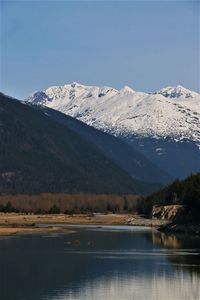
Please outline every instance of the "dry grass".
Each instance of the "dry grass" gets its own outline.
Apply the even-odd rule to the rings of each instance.
[[[127,218],[127,214],[81,214],[73,215],[57,214],[53,215],[49,214],[43,215],[36,215],[32,214],[26,215],[27,214],[9,213],[0,213],[0,225],[2,226],[6,225],[8,226],[12,225],[13,226],[18,225],[23,226],[27,225],[28,226],[36,224],[98,224],[111,225],[124,224]]]
[[[87,215],[79,214],[81,215],[67,215],[63,214],[51,215],[40,215],[28,214],[30,215],[11,213],[0,213],[0,235],[12,235],[20,233],[25,233],[29,234],[36,233],[68,233],[73,232],[66,228],[53,225],[47,228],[36,227],[38,226],[35,224],[75,224],[108,225],[112,225],[125,224],[127,217],[127,215],[116,214],[116,215],[112,214],[104,215],[103,214]]]
[[[46,228],[36,227],[28,227],[24,226],[22,227],[0,227],[0,234],[1,236],[5,236],[19,234],[30,234],[51,233],[71,233],[74,232],[66,228],[53,226],[51,227]]]
[[[58,214],[52,215],[50,214],[42,215],[9,213],[0,213],[0,235],[10,235],[20,233],[67,233],[71,232],[70,230],[61,226],[56,226],[56,224],[75,225],[79,224],[82,225],[119,225],[142,226],[151,226],[158,227],[168,222],[164,220],[159,220],[147,219],[142,217],[138,215],[122,214],[78,214],[74,215]],[[38,227],[37,224],[51,224],[52,226],[45,228]]]

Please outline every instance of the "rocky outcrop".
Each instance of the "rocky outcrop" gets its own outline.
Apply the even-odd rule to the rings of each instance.
[[[200,224],[195,223],[192,221],[192,217],[190,212],[188,211],[184,205],[173,205],[161,206],[155,205],[154,207],[153,205],[152,215],[152,219],[157,220],[162,220],[169,221],[166,223],[161,225],[158,229],[160,231],[172,233],[180,233],[193,234],[200,235]]]
[[[168,223],[168,221],[159,219],[145,218],[139,215],[135,214],[136,215],[129,215],[126,220],[124,224],[126,225],[139,226],[155,227],[159,227]]]
[[[155,219],[167,220],[172,221],[176,219],[177,220],[181,220],[184,216],[186,212],[185,207],[186,206],[180,205],[170,205],[162,206],[154,205],[152,211],[152,218]]]

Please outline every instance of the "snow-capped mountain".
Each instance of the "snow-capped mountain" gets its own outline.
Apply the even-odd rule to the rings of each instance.
[[[164,88],[157,92],[151,93],[138,92],[127,86],[119,90],[109,87],[86,86],[73,82],[75,83],[51,87],[44,91],[34,93],[28,98],[28,102],[35,104],[43,105],[60,111],[66,114],[76,118],[94,127],[124,139],[129,143],[134,139],[151,139],[158,141],[169,140],[175,142],[189,142],[200,148],[200,94],[191,91],[181,86]],[[165,150],[156,143],[154,151],[158,159],[165,156]],[[200,168],[200,160],[199,162],[199,170]]]
[[[153,94],[137,92],[126,86],[119,91],[110,87],[85,86],[77,83],[73,83],[62,86],[51,87],[42,92],[36,92],[27,99],[30,103],[43,105],[58,110],[83,121],[88,124],[117,135],[132,134],[154,137],[171,137],[177,140],[181,140],[184,138],[200,143],[200,95],[190,91],[180,86],[173,88],[165,88]]]

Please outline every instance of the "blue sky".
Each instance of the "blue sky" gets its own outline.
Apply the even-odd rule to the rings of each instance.
[[[19,1],[1,1],[1,69],[0,90],[8,94],[23,99],[34,91],[44,89],[52,85],[61,85],[65,83],[74,81],[90,85],[106,85],[118,88],[128,85],[137,90],[148,91],[153,91],[165,86],[181,84],[193,90],[199,91],[199,61],[198,56],[199,46],[198,17],[199,13],[198,1],[189,0],[179,1],[97,1]]]

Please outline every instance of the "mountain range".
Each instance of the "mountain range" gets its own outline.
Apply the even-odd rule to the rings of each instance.
[[[39,91],[32,94],[26,101],[33,104],[54,109],[79,120],[95,128],[121,139],[133,149],[142,154],[150,161],[159,168],[163,170],[172,177],[184,178],[192,172],[198,172],[200,169],[200,94],[189,90],[181,86],[163,88],[159,91],[151,93],[138,92],[127,86],[119,90],[109,87],[87,86],[74,82],[61,86],[56,86],[50,87],[44,91]]]

